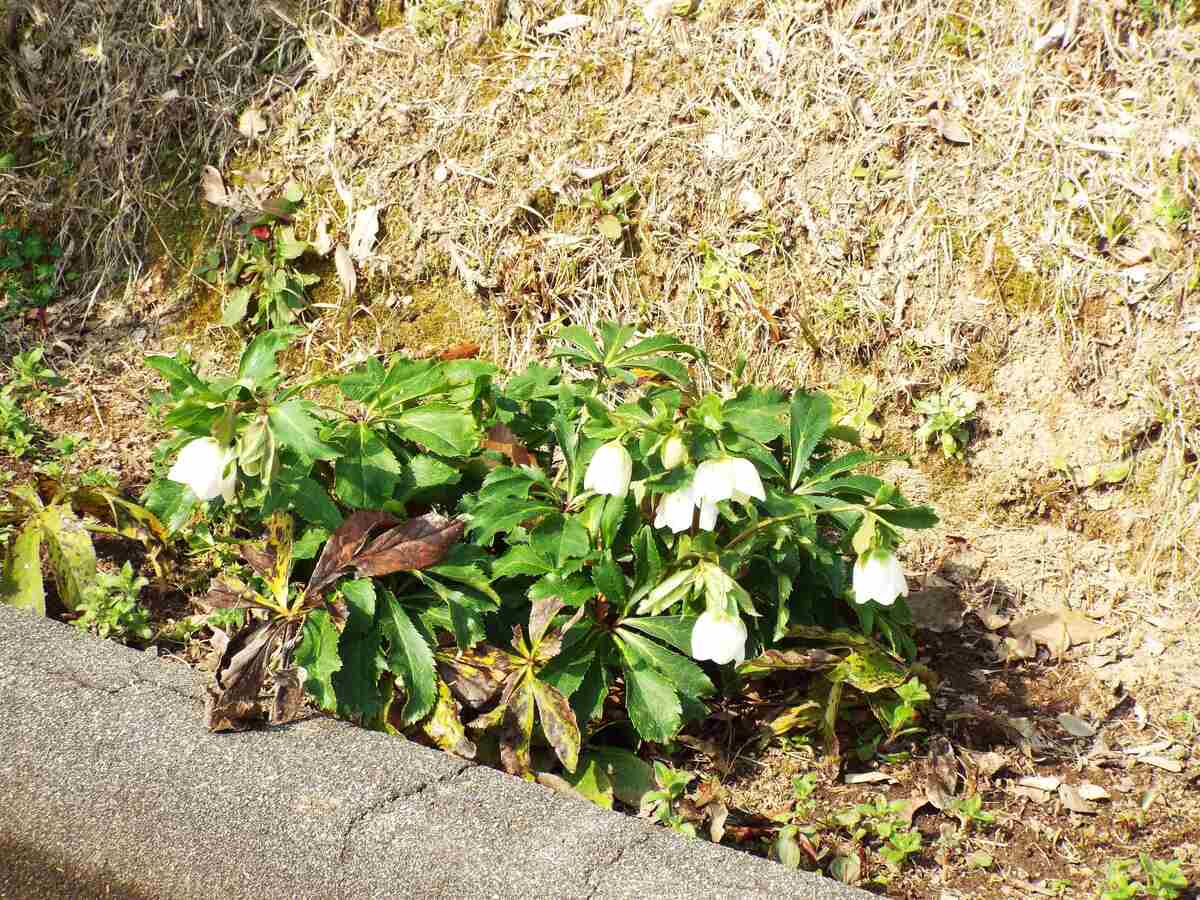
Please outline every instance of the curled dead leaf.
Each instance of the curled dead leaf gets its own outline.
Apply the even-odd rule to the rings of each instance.
[[[972,138],[958,119],[935,107],[927,113],[927,119],[944,140],[958,145],[968,145],[972,144]]]
[[[259,110],[252,106],[246,108],[238,118],[238,131],[249,140],[256,140],[263,136],[268,130],[267,120]]]
[[[202,168],[201,185],[202,195],[206,201],[214,205],[228,207],[233,205],[220,171],[213,166],[207,165]]]
[[[354,216],[350,234],[348,251],[351,258],[358,261],[366,259],[370,254],[376,240],[379,224],[379,206],[373,205],[359,210]]]
[[[1059,656],[1074,645],[1094,642],[1116,633],[1116,628],[1100,624],[1073,610],[1060,609],[1033,614],[1010,624],[1009,631],[1015,643],[1012,649],[1022,654],[1027,653],[1031,642],[1046,646],[1053,656]]]
[[[469,341],[456,344],[449,347],[442,351],[438,355],[438,360],[447,361],[466,359],[473,359],[479,355],[481,348],[478,343]]]
[[[350,254],[344,246],[340,245],[335,250],[335,265],[341,286],[347,298],[352,298],[356,292],[357,278],[353,261]]]
[[[484,449],[498,452],[510,458],[515,466],[538,466],[537,459],[521,442],[517,435],[506,425],[501,423],[493,426],[488,431],[486,437],[482,443]]]

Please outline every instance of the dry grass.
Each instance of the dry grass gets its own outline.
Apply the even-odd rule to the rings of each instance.
[[[248,103],[293,85],[311,64],[298,27],[311,10],[288,11],[281,5],[181,0],[74,2],[70,0],[0,1],[0,16],[7,28],[0,101],[5,106],[0,147],[16,153],[18,166],[0,174],[0,204],[32,226],[57,237],[68,253],[61,268],[75,267],[84,274],[78,289],[84,296],[125,276],[136,277],[147,256],[162,251],[164,236],[180,218],[190,219],[197,168],[206,161],[222,158],[235,136],[237,116]]]

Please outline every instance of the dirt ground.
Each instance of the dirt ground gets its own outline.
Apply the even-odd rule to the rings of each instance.
[[[677,333],[707,349],[719,373],[741,353],[756,380],[828,388],[878,448],[913,455],[886,470],[913,500],[933,503],[943,522],[905,548],[923,661],[938,681],[927,729],[950,741],[961,794],[978,793],[997,824],[968,829],[927,803],[909,804],[926,849],[880,892],[900,898],[1096,897],[1108,860],[1144,853],[1180,859],[1200,879],[1200,162],[1200,27],[1181,3],[771,3],[702,0],[685,16],[663,5],[424,2],[332,4],[332,14],[281,7],[285,73],[196,102],[211,126],[176,180],[165,179],[145,216],[117,226],[144,232],[121,280],[98,283],[49,308],[47,319],[0,323],[0,362],[37,344],[68,383],[32,412],[48,434],[86,434],[72,466],[110,466],[133,494],[148,481],[157,434],[145,408],[158,380],[140,361],[147,354],[185,349],[214,372],[235,358],[241,337],[219,324],[221,299],[192,273],[202,252],[228,238],[231,214],[199,199],[200,165],[213,165],[247,199],[294,179],[306,190],[296,230],[311,239],[323,219],[335,243],[349,243],[357,212],[378,207],[380,232],[358,263],[358,292],[346,297],[328,257],[310,264],[321,275],[297,368],[335,370],[379,351],[427,354],[468,339],[501,364],[514,364],[542,352],[561,324],[614,318]],[[777,813],[791,803],[791,778],[818,765],[805,746],[785,743],[749,753],[697,753],[680,759],[722,779],[735,821]],[[915,402],[954,382],[981,398],[962,461],[917,445]],[[933,740],[868,784],[824,779],[816,796],[823,808],[844,808],[874,795],[925,797]],[[1010,626],[1037,612],[1079,613],[1091,637],[1056,654],[1015,640]],[[594,180],[607,198],[626,181],[637,189],[621,239],[605,238],[587,201]],[[37,195],[57,175],[33,165],[0,172],[6,205]],[[196,33],[192,3],[109,24],[117,37],[154,23]],[[1030,775],[1102,789],[1106,796],[1072,812],[1060,791],[1020,783]],[[17,43],[38,51],[55,40],[48,22],[23,21]],[[28,92],[58,76],[26,54],[16,64]],[[250,103],[266,125],[249,140],[235,127]],[[76,242],[96,240],[94,219],[75,217]],[[864,857],[864,879],[883,873],[877,858]],[[24,111],[33,129],[53,111]],[[5,460],[23,478],[26,462]]]

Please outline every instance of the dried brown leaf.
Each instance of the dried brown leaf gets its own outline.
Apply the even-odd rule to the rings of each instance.
[[[356,291],[357,277],[353,261],[350,254],[343,245],[338,245],[335,251],[335,266],[341,287],[348,298],[353,297]]]
[[[940,109],[934,108],[929,111],[927,115],[929,122],[938,132],[943,139],[949,142],[961,145],[968,145],[972,143],[972,138],[957,118],[949,115]]]
[[[302,667],[292,667],[276,672],[274,676],[275,689],[270,717],[272,724],[279,724],[291,721],[299,716],[304,706],[304,684],[307,678],[307,671]]]
[[[319,596],[346,571],[352,567],[355,556],[360,552],[372,533],[379,528],[394,525],[399,520],[385,511],[360,510],[349,516],[327,541],[309,582],[306,592],[314,598]]]
[[[401,571],[417,571],[436,565],[444,559],[452,546],[460,540],[465,530],[465,522],[459,519],[451,519],[431,511],[422,516],[410,519],[379,536],[354,557],[353,564],[361,577],[374,577]]]
[[[202,168],[201,187],[202,195],[207,202],[217,206],[228,207],[233,205],[220,171],[213,166],[207,165]]]
[[[1091,815],[1096,814],[1097,808],[1095,804],[1083,798],[1077,788],[1068,784],[1061,784],[1058,789],[1058,794],[1060,801],[1066,809],[1076,813]]]
[[[246,108],[238,118],[238,130],[247,140],[256,140],[262,137],[268,131],[268,122],[260,111],[252,106]]]
[[[482,443],[483,448],[503,454],[511,459],[514,465],[521,466],[538,466],[537,459],[520,441],[516,434],[506,425],[498,424],[489,428],[485,439]]]
[[[1009,632],[1018,642],[1021,652],[1027,651],[1029,640],[1046,647],[1054,656],[1058,656],[1074,645],[1093,642],[1115,633],[1116,628],[1100,624],[1073,610],[1062,609],[1033,614],[1009,625]]]
[[[958,782],[957,760],[950,742],[944,738],[938,738],[932,743],[930,765],[925,787],[925,795],[929,802],[940,811],[944,811],[951,803],[956,794]]]
[[[467,341],[450,346],[438,354],[438,359],[444,361],[449,361],[465,359],[473,359],[479,355],[481,347],[478,343]]]

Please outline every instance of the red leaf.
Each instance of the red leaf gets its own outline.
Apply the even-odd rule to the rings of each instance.
[[[445,361],[476,358],[481,350],[479,343],[469,342],[464,342],[450,346],[438,355],[438,359]]]
[[[376,528],[395,524],[398,520],[389,513],[383,511],[361,510],[350,515],[327,541],[309,582],[306,592],[313,600],[317,598],[353,565],[353,560]]]

